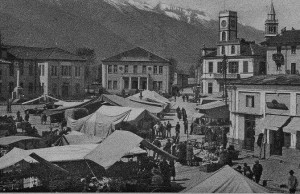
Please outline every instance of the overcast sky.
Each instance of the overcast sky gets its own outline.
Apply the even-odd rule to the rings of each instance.
[[[256,28],[264,31],[264,22],[267,16],[267,13],[270,7],[271,0],[143,0],[151,4],[157,4],[158,2],[170,4],[186,8],[197,9],[202,10],[209,14],[211,18],[217,19],[219,11],[224,10],[224,1],[225,1],[226,9],[236,11],[238,12],[239,22]],[[287,29],[291,29],[293,27],[300,30],[300,0],[273,0],[274,5],[278,21],[279,19],[279,28],[287,27]]]

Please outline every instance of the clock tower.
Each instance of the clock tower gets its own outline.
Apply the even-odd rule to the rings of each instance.
[[[221,11],[219,15],[219,40],[220,42],[224,42],[233,41],[237,39],[237,12],[231,11]]]

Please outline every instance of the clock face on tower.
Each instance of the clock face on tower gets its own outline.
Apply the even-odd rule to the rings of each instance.
[[[221,23],[221,24],[222,27],[226,27],[227,25],[227,21],[226,20],[222,20]]]

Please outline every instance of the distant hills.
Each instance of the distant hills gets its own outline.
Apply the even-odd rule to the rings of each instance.
[[[185,9],[164,4],[159,4],[154,7],[136,0],[10,0],[6,1],[2,0],[0,6],[0,29],[2,33],[2,39],[4,44],[31,46],[54,47],[59,47],[74,52],[78,48],[86,47],[95,50],[99,62],[102,59],[113,55],[136,46],[140,46],[163,57],[176,59],[182,69],[188,69],[186,65],[196,64],[200,56],[200,52],[203,45],[210,46],[214,46],[218,38],[218,22],[208,17],[203,11],[197,10]],[[237,36],[246,38],[248,40],[263,41],[263,32],[251,27],[239,24],[238,28],[239,32]]]

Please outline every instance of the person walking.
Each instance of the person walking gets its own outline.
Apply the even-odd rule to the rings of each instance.
[[[188,132],[188,121],[186,119],[184,122],[184,134],[187,134]]]
[[[176,141],[174,142],[178,143],[179,141],[180,127],[180,125],[178,121],[175,128],[176,137]]]
[[[175,181],[176,173],[175,164],[174,160],[172,160],[169,162],[171,174],[171,177],[173,177],[172,180]]]
[[[167,132],[166,136],[169,137],[171,137],[171,130],[172,126],[170,122],[168,121],[166,128]]]
[[[256,160],[254,165],[253,166],[252,170],[254,175],[255,181],[257,183],[259,183],[262,173],[263,169],[262,165],[259,163],[259,160]]]
[[[294,172],[295,171],[291,170],[289,172],[290,175],[288,179],[288,184],[289,192],[291,193],[295,193],[298,185],[298,181],[296,177],[294,176]]]
[[[192,165],[193,153],[193,146],[191,142],[188,142],[187,147],[187,151],[186,155],[187,153],[186,157],[187,165],[190,166]]]
[[[158,121],[153,127],[154,128],[156,137],[160,136],[159,135],[159,128],[160,126]]]
[[[190,135],[194,134],[193,133],[193,130],[194,124],[193,121],[190,126]]]
[[[184,103],[185,101],[185,95],[182,95],[182,99]]]

